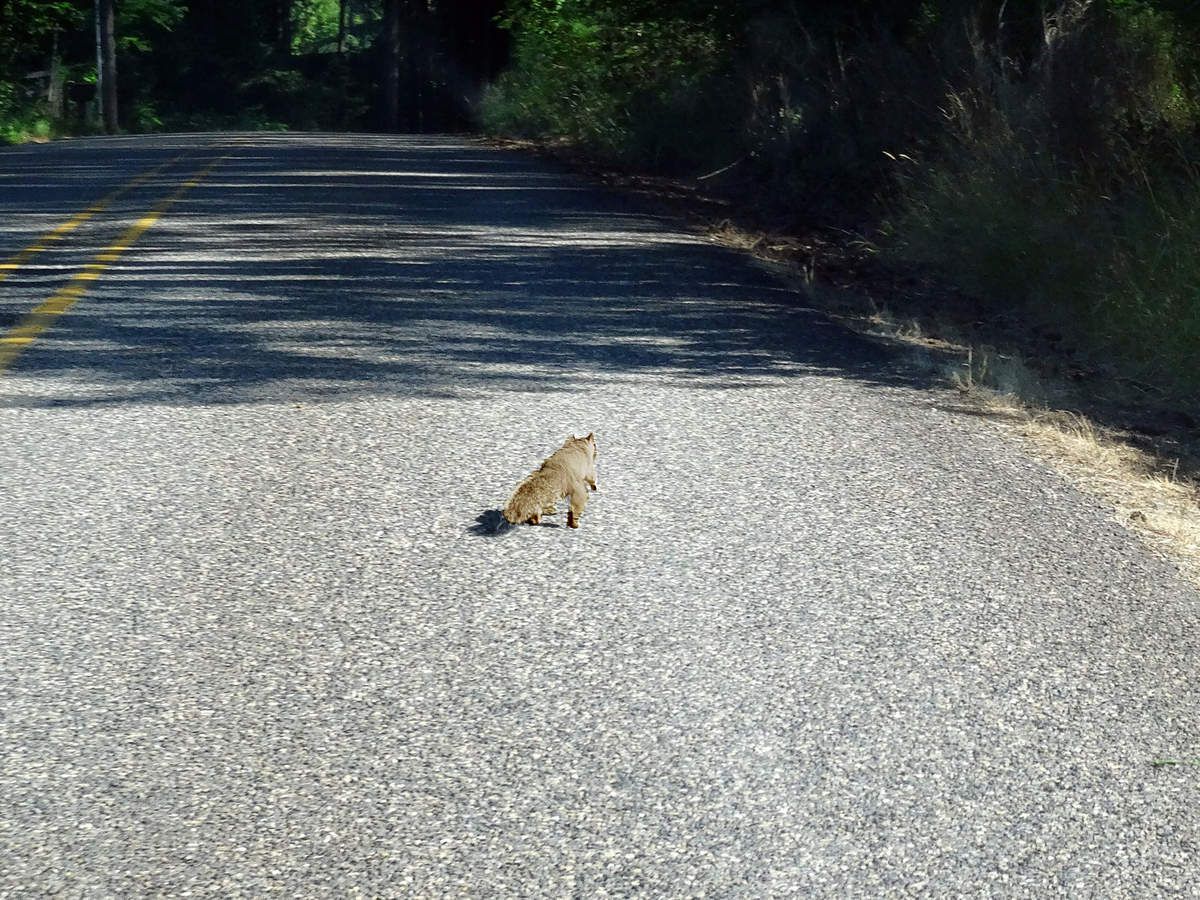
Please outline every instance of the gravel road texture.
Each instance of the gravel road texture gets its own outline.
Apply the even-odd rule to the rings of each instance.
[[[543,163],[451,138],[232,134],[80,140],[0,151],[0,259],[8,258],[137,173],[184,154],[0,281],[0,325],[10,328],[212,158],[222,161],[107,267],[0,380],[0,896],[196,896],[1125,896],[1200,895],[1199,596],[1109,517],[988,422],[957,409],[953,395],[920,381],[879,348],[842,330],[745,260]],[[600,483],[578,531],[552,524],[481,537],[473,526],[570,432],[598,434]]]

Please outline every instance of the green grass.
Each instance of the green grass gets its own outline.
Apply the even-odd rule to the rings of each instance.
[[[0,143],[11,144],[17,144],[40,140],[48,140],[58,135],[58,131],[48,118],[35,112],[10,114],[0,119]]]

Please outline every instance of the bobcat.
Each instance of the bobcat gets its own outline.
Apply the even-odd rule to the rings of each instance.
[[[557,501],[564,497],[569,497],[567,527],[577,528],[588,499],[588,489],[597,490],[596,471],[597,450],[594,433],[590,433],[581,439],[570,435],[565,443],[519,484],[503,510],[503,518],[510,524],[523,523],[537,525],[543,515],[554,515]]]

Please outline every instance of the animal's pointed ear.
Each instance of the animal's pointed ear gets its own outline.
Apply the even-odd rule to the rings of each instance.
[[[589,432],[586,438],[590,443],[595,443],[595,437],[594,432]]]

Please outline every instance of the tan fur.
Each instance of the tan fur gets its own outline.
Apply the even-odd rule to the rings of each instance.
[[[510,523],[539,524],[541,516],[556,513],[556,502],[565,496],[569,498],[568,527],[577,528],[587,502],[588,489],[597,490],[595,462],[597,454],[594,434],[590,433],[584,438],[568,437],[565,443],[519,484],[503,511],[504,518]]]

